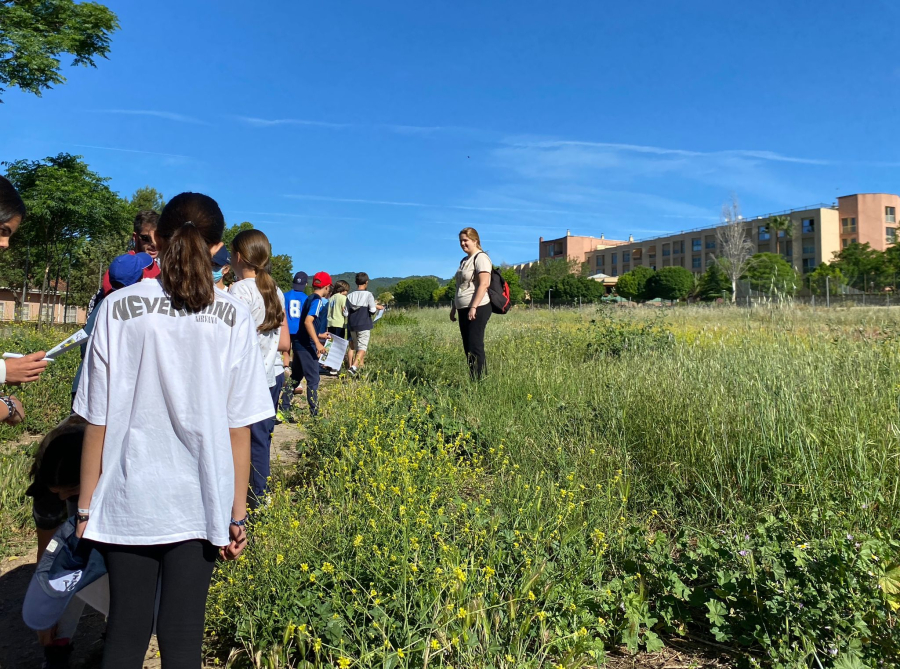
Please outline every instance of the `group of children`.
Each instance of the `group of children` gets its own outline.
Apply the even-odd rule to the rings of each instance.
[[[272,432],[278,407],[287,407],[304,378],[310,414],[317,416],[320,362],[330,338],[349,339],[347,362],[351,376],[363,366],[374,318],[382,307],[368,290],[368,275],[356,274],[357,291],[323,272],[315,273],[307,296],[308,275],[297,272],[290,292],[283,294],[270,275],[271,245],[263,232],[251,229],[237,234],[229,249],[223,245],[224,217],[215,201],[202,194],[184,193],[172,199],[161,214],[141,212],[134,223],[134,250],[114,259],[91,306],[88,328],[90,337],[73,391],[73,415],[45,437],[35,459],[29,493],[39,534],[39,564],[54,560],[67,518],[74,529],[71,538],[99,554],[105,564],[108,622],[102,667],[140,667],[152,630],[156,630],[165,667],[198,667],[203,634],[205,601],[215,558],[237,559],[246,545],[247,510],[261,503],[266,492]],[[68,600],[53,628],[39,630],[48,669],[69,667],[70,641],[84,604],[76,598]],[[16,228],[25,215],[21,201],[11,187],[0,193],[14,202],[16,217],[0,223]],[[8,413],[24,412],[13,396]],[[284,385],[286,368],[291,370],[291,384]],[[18,371],[10,366],[10,381],[18,379]],[[224,291],[230,272],[236,280]]]

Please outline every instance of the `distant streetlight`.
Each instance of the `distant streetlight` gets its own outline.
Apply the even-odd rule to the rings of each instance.
[[[548,309],[552,309],[551,299],[552,289],[553,288],[549,289],[548,290]]]

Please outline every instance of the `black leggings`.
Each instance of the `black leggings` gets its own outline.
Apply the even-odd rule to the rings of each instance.
[[[464,349],[470,369],[470,374],[473,379],[480,379],[486,371],[486,361],[484,345],[484,338],[486,326],[492,312],[491,304],[481,305],[476,310],[476,319],[469,321],[468,316],[469,309],[458,310],[457,317],[459,324]]]
[[[201,665],[206,601],[217,549],[206,540],[190,540],[172,544],[141,546],[97,544],[106,559],[110,586],[110,607],[102,665],[102,669],[138,669],[142,667],[152,631],[158,578],[162,581],[157,622],[157,634],[163,666],[167,669],[196,669]]]

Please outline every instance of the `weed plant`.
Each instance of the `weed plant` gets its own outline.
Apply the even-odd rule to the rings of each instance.
[[[210,597],[208,626],[227,645],[240,644],[234,666],[485,667],[596,666],[611,645],[658,650],[668,635],[689,635],[734,647],[740,664],[782,667],[889,666],[900,654],[898,537],[898,422],[900,314],[890,311],[741,310],[726,308],[513,312],[488,323],[488,377],[478,384],[469,382],[456,327],[443,312],[422,310],[376,328],[365,380],[332,388],[324,404],[323,418],[306,426],[317,473],[295,488],[278,488],[254,518],[251,546],[239,562],[220,566]]]

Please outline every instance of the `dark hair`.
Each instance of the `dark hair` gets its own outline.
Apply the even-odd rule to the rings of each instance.
[[[265,332],[273,330],[281,326],[284,319],[284,309],[282,300],[278,298],[277,287],[270,273],[271,269],[271,246],[267,237],[262,231],[254,229],[241,231],[234,239],[232,243],[232,255],[240,254],[242,263],[256,272],[256,284],[263,298],[265,309],[265,316],[262,323],[258,327],[258,331]]]
[[[355,282],[357,286],[367,284],[369,281],[369,277],[367,273],[363,272],[356,273]]]
[[[161,284],[174,309],[197,312],[214,303],[214,291],[210,247],[222,241],[225,224],[223,215],[217,203],[207,195],[187,192],[177,195],[168,202],[159,218],[157,228],[157,243],[160,253]]]
[[[72,414],[45,436],[36,454],[30,474],[36,485],[47,487],[72,487],[80,484],[80,465],[84,432],[87,422],[78,416]]]
[[[26,210],[23,200],[9,180],[4,177],[0,176],[0,224],[8,222],[15,218],[25,218]]]
[[[136,214],[133,224],[133,229],[135,234],[140,234],[145,224],[150,224],[154,230],[157,228],[159,215],[156,211],[150,210],[142,210]]]
[[[350,286],[347,281],[342,280],[338,280],[334,285],[334,292],[337,293],[345,291],[349,291]]]

